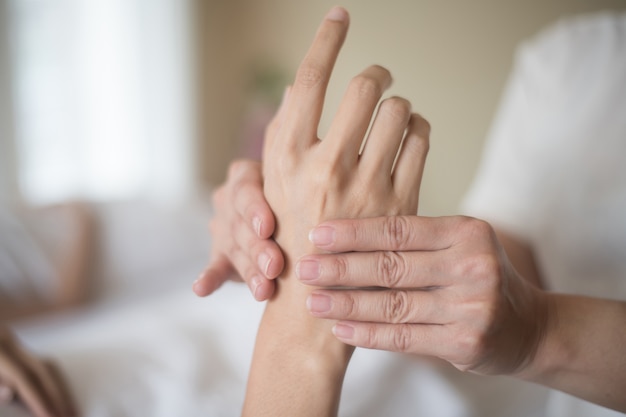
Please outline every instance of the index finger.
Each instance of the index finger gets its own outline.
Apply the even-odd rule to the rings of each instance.
[[[463,216],[447,217],[393,216],[357,219],[348,219],[325,221],[310,231],[309,238],[311,242],[321,249],[334,252],[363,251],[430,251],[447,249],[454,244],[455,232],[458,228],[463,226]]]
[[[285,138],[286,141],[299,141],[287,145],[308,147],[317,140],[317,131],[322,112],[324,99],[331,73],[342,45],[346,36],[349,23],[349,16],[347,11],[340,7],[335,7],[328,12],[320,26],[313,42],[302,62],[297,72],[295,81],[290,92],[289,105],[286,111],[283,127],[289,131],[299,133]]]

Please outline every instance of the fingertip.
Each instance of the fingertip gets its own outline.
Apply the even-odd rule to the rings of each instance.
[[[263,213],[258,213],[253,216],[252,225],[254,231],[257,236],[262,239],[267,239],[271,237],[274,232],[275,224],[273,216],[269,208],[265,206],[262,211]]]
[[[209,295],[209,292],[206,291],[205,286],[204,286],[202,281],[198,280],[197,280],[193,282],[192,287],[192,291],[199,297],[205,297]]]
[[[275,280],[282,272],[284,268],[284,260],[281,252],[279,250],[277,256],[276,254],[272,256],[272,260],[267,269],[266,270],[266,275],[267,279],[271,280]]]
[[[262,231],[262,222],[261,218],[257,215],[255,215],[252,220],[252,227],[255,233],[258,237],[262,238],[261,229]]]
[[[349,20],[349,15],[348,11],[344,8],[340,6],[336,6],[332,8],[331,8],[329,12],[326,14],[325,18],[332,21],[343,22],[348,22]]]
[[[339,339],[343,341],[349,341],[353,339],[355,331],[355,327],[343,322],[339,322],[334,325],[332,329],[332,333]]]
[[[215,283],[211,281],[210,276],[210,269],[206,269],[192,284],[192,289],[195,294],[200,297],[205,297],[211,294],[216,290],[219,285],[215,285]]]
[[[323,248],[331,246],[335,242],[336,236],[335,228],[327,224],[321,224],[310,230],[308,237],[312,244],[318,247]]]
[[[274,282],[267,279],[259,275],[255,275],[250,281],[250,289],[254,298],[260,302],[265,301],[271,297],[274,291]]]

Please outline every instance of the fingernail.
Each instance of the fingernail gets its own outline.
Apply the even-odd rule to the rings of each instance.
[[[332,244],[335,240],[335,229],[331,227],[327,226],[320,226],[311,230],[309,234],[309,240],[317,246],[327,246]]]
[[[343,21],[347,20],[348,15],[345,9],[344,9],[340,7],[334,7],[327,13],[326,17],[327,19],[335,21]]]
[[[194,282],[194,284],[195,284],[200,281],[201,281],[203,277],[207,274],[208,270],[208,268],[207,268],[199,274]]]
[[[330,311],[332,305],[332,301],[330,297],[326,295],[318,294],[311,294],[306,301],[306,305],[309,311],[313,313],[325,313]]]
[[[352,339],[352,338],[354,334],[354,327],[353,327],[349,325],[337,323],[332,329],[333,334],[338,338],[343,339]]]
[[[261,237],[261,226],[262,222],[260,218],[257,216],[255,216],[252,221],[254,230],[258,237]]]
[[[258,265],[261,271],[263,271],[264,275],[268,277],[268,273],[272,260],[270,256],[267,253],[263,252],[259,255],[258,260]]]
[[[255,274],[251,281],[252,288],[252,292],[255,299],[259,300],[259,294],[263,278]]]
[[[201,281],[200,278],[197,278],[192,284],[192,289],[195,293],[199,293],[203,294],[202,293],[201,289],[202,290],[199,286]]]
[[[311,281],[315,280],[319,278],[320,272],[320,265],[318,261],[314,260],[302,260],[297,263],[296,268],[296,276],[302,281]]]

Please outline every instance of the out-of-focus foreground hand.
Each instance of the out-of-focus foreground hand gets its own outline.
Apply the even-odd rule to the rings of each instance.
[[[34,356],[23,348],[7,328],[0,325],[0,411],[3,406],[14,401],[19,401],[36,417],[68,417],[77,415],[74,405],[66,385],[59,371],[53,363],[44,361]]]
[[[460,216],[435,218],[412,216],[391,217],[356,220],[340,220],[325,222],[311,231],[310,238],[318,248],[335,253],[310,255],[299,259],[296,269],[301,281],[310,285],[330,288],[315,291],[306,302],[313,316],[339,320],[333,331],[338,338],[346,343],[357,346],[440,357],[460,369],[485,374],[512,374],[520,372],[531,362],[545,333],[548,308],[546,294],[523,279],[513,268],[490,225],[480,220]],[[353,287],[344,291],[335,287]]]
[[[228,279],[242,280],[246,282],[256,300],[261,301],[268,299],[274,292],[274,279],[281,273],[284,263],[282,253],[271,237],[274,232],[275,222],[273,214],[268,205],[263,194],[263,183],[261,162],[249,160],[238,160],[231,163],[227,179],[213,194],[214,215],[210,224],[212,239],[211,261],[207,268],[193,285],[193,289],[198,296],[206,296],[212,293]]]

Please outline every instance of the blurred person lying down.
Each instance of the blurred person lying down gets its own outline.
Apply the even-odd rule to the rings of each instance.
[[[41,417],[56,415],[71,416],[75,413],[61,374],[53,363],[31,354],[15,337],[5,322],[69,308],[80,304],[86,299],[88,284],[87,275],[91,244],[91,225],[90,216],[86,206],[80,203],[67,203],[37,208],[24,208],[18,211],[0,205],[0,404],[18,401],[24,404],[34,416]],[[1,414],[5,415],[9,411],[0,407]]]
[[[0,320],[4,321],[66,308],[78,305],[86,300],[88,285],[87,275],[90,256],[92,227],[89,213],[85,204],[75,202],[37,208],[25,208],[18,211],[0,206]]]

